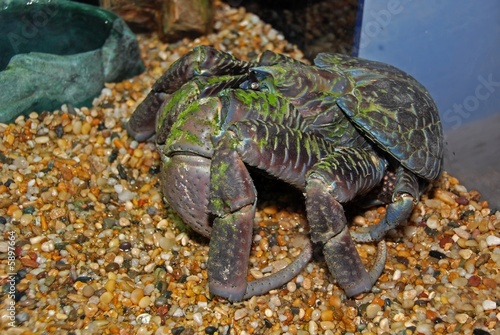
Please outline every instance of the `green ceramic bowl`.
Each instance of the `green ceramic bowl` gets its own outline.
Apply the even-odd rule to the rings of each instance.
[[[65,0],[0,0],[0,78],[0,122],[12,122],[17,116],[35,111],[49,111],[59,108],[63,104],[70,104],[76,106],[88,105],[100,92],[106,82],[120,81],[138,74],[144,70],[136,38],[121,18],[109,11],[93,6]]]

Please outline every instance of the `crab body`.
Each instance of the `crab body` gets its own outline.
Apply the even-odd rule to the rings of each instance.
[[[427,182],[438,177],[441,171],[443,150],[442,130],[436,107],[427,90],[409,75],[389,65],[341,55],[324,53],[317,56],[313,67],[267,50],[255,64],[241,61],[226,53],[207,47],[197,47],[172,65],[133,114],[128,124],[129,133],[139,140],[144,140],[156,132],[155,139],[162,158],[162,177],[163,192],[168,202],[195,231],[210,238],[208,268],[210,292],[233,300],[240,300],[279,287],[296,276],[311,258],[311,243],[305,238],[301,255],[285,268],[270,276],[247,283],[247,272],[257,195],[248,167],[252,166],[292,185],[304,192],[312,242],[321,245],[331,274],[349,297],[368,290],[374,285],[384,268],[386,252],[383,240],[385,233],[407,219]],[[385,218],[376,225],[350,233],[342,205],[360,197],[370,204],[388,203]],[[353,242],[379,241],[378,255],[370,271],[365,270]]]

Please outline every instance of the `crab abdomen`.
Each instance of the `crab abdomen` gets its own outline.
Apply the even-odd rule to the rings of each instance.
[[[338,105],[355,126],[380,148],[395,158],[405,167],[424,179],[436,179],[440,174],[442,167],[443,148],[442,129],[437,108],[428,91],[410,75],[392,66],[383,63],[339,55],[325,54],[319,54],[315,61],[317,66],[343,72],[350,80],[352,86],[337,101]]]

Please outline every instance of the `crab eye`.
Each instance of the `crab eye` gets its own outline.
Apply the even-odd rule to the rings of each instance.
[[[253,90],[255,90],[259,89],[259,85],[260,86],[258,82],[253,82],[250,84],[250,88]]]

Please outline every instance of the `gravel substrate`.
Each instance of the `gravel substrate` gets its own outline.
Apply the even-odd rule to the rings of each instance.
[[[192,41],[186,40],[174,45],[164,45],[154,36],[140,36],[140,42],[148,72],[131,80],[106,86],[92,108],[63,107],[57,111],[21,117],[13,124],[0,126],[0,275],[2,287],[0,311],[0,333],[5,334],[403,334],[500,334],[499,312],[500,212],[492,210],[478,192],[468,190],[446,172],[415,208],[408,225],[390,233],[386,238],[389,250],[385,271],[370,293],[348,300],[329,275],[324,263],[319,256],[295,279],[279,290],[236,304],[208,294],[206,265],[208,242],[188,230],[163,202],[158,182],[159,158],[152,143],[137,143],[128,136],[122,125],[154,82],[172,62],[197,44],[210,44],[246,59],[266,49],[282,52],[302,60],[302,53],[268,25],[264,24],[254,15],[230,8],[217,2],[215,34]],[[295,236],[307,233],[307,225],[302,207],[288,204],[286,197],[262,202],[259,207],[249,277],[258,278],[283,266],[298,253]],[[353,217],[353,226],[377,223],[386,207],[378,207]],[[376,249],[374,245],[359,245],[360,255],[366,260],[372,259]]]

